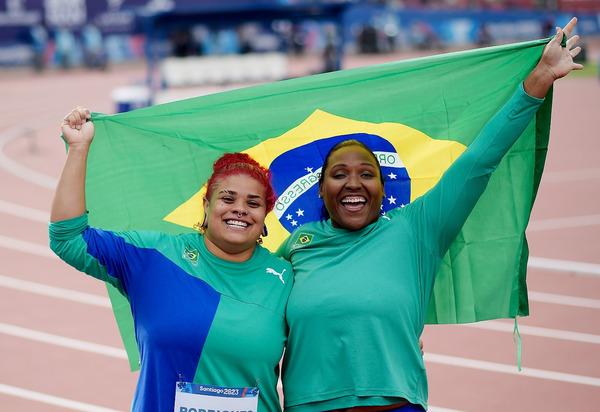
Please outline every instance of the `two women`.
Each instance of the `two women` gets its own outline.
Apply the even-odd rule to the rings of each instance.
[[[384,191],[379,162],[368,148],[353,140],[333,147],[324,164],[319,193],[331,219],[305,225],[282,245],[278,254],[292,262],[296,275],[286,314],[290,330],[283,375],[286,411],[421,411],[427,403],[427,379],[418,343],[437,270],[442,258],[485,188],[491,172],[530,121],[554,81],[581,67],[571,61],[580,49],[569,50],[578,41],[575,35],[561,48],[562,30],[558,29],[556,36],[547,46],[539,63],[504,108],[488,123],[479,136],[427,194],[407,206],[378,217]],[[258,386],[261,390],[258,407],[262,412],[279,410],[276,390],[277,364],[285,343],[286,327],[283,315],[291,284],[291,267],[255,244],[266,214],[274,206],[270,187],[261,176],[269,175],[249,160],[226,160],[222,163],[236,172],[221,172],[220,162],[214,165],[217,178],[209,180],[206,204],[205,234],[173,236],[154,232],[108,232],[88,227],[85,206],[85,172],[88,149],[94,134],[87,110],[75,109],[63,122],[63,133],[70,147],[52,209],[50,231],[53,250],[73,266],[118,287],[130,300],[143,364],[133,410],[171,410],[175,401],[174,386],[179,382],[194,382],[226,386]],[[295,242],[301,232],[314,235],[310,243]],[[577,22],[573,19],[563,30],[567,37]],[[244,319],[253,319],[253,329],[244,329]],[[282,276],[263,275],[274,271]]]
[[[258,405],[243,406],[248,410],[281,411],[277,390],[278,368],[287,337],[285,308],[293,281],[291,267],[288,262],[273,255],[257,243],[264,230],[264,219],[275,203],[269,172],[245,154],[227,154],[214,163],[214,172],[208,183],[204,206],[206,218],[202,225],[204,233],[174,235],[145,231],[106,231],[88,226],[85,198],[85,180],[87,156],[95,132],[89,111],[78,107],[63,119],[62,132],[70,148],[53,201],[49,228],[51,248],[64,260],[76,268],[117,287],[130,302],[141,361],[141,370],[132,407],[133,411],[174,411],[174,405],[186,405],[195,390],[191,383],[224,387],[227,395],[245,392],[256,396],[247,396],[240,401],[253,401]],[[224,397],[218,401],[228,410],[239,410],[239,397]]]

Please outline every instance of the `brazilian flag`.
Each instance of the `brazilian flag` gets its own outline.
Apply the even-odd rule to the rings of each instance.
[[[111,230],[148,229],[177,233],[193,230],[202,219],[202,188],[212,171],[212,162],[225,152],[247,152],[273,171],[273,181],[278,197],[274,212],[267,217],[269,232],[264,245],[273,251],[291,231],[308,221],[320,218],[321,204],[316,192],[323,159],[329,148],[342,139],[353,138],[366,142],[376,153],[386,179],[386,196],[382,212],[406,204],[425,193],[473,140],[484,125],[512,95],[519,84],[535,66],[548,39],[472,50],[298,78],[195,98],[113,115],[92,114],[97,130],[88,161],[87,198],[91,225]],[[427,319],[427,323],[461,323],[529,314],[525,278],[528,253],[525,231],[541,177],[547,149],[551,110],[551,91],[534,119],[494,173],[488,187],[445,258],[440,271]],[[132,367],[137,369],[138,359],[128,301],[109,285],[109,292]]]

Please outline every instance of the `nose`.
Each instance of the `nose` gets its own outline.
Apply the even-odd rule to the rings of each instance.
[[[248,210],[245,208],[243,203],[241,202],[237,202],[239,203],[234,204],[232,211],[235,214],[237,214],[237,217],[240,218],[243,216],[248,214]]]
[[[345,184],[345,188],[349,189],[354,190],[360,189],[362,185],[361,184],[359,176],[354,174],[350,174],[347,179]]]

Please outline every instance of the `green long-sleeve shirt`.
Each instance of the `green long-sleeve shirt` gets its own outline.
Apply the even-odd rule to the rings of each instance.
[[[428,394],[426,371],[417,341],[423,329],[436,274],[442,259],[487,185],[490,175],[533,117],[542,101],[526,94],[521,85],[513,97],[487,124],[476,139],[448,169],[438,183],[428,192],[405,207],[395,209],[363,229],[352,231],[332,227],[331,221],[312,222],[294,231],[277,252],[291,262],[295,272],[295,280],[286,313],[290,330],[283,368],[284,399],[286,412],[323,411],[363,405],[388,405],[405,400],[426,407]]]

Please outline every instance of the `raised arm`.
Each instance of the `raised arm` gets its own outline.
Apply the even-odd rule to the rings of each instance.
[[[582,65],[574,62],[573,58],[578,55],[581,50],[580,46],[574,47],[580,39],[578,35],[569,37],[577,22],[577,18],[573,17],[563,29],[556,27],[556,34],[550,42],[545,47],[540,60],[535,68],[528,76],[524,82],[524,91],[533,97],[544,98],[554,81],[565,76],[573,70],[579,70],[584,69]],[[563,38],[563,33],[567,38],[566,47],[561,46]]]
[[[80,216],[86,212],[85,189],[85,183],[88,153],[95,131],[93,123],[87,120],[91,117],[90,110],[78,107],[65,116],[61,124],[63,136],[68,144],[68,151],[65,163],[55,193],[51,209],[50,221],[55,222]]]
[[[582,66],[573,62],[573,57],[579,53],[580,47],[570,50],[578,40],[578,36],[569,37],[565,48],[560,45],[564,34],[568,37],[578,20],[574,18],[562,29],[557,28],[557,34],[545,47],[539,62],[511,99],[486,125],[467,149],[447,170],[438,184],[423,196],[415,201],[405,214],[422,227],[436,228],[432,230],[422,230],[418,232],[434,234],[424,242],[442,256],[455,238],[478,200],[486,188],[491,174],[496,168],[504,156],[530,122],[554,81],[565,76],[572,70],[580,70]]]

